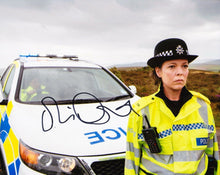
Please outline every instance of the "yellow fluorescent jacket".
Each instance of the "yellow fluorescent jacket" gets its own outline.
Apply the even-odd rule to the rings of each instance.
[[[208,166],[208,157],[214,157],[217,161],[217,168],[216,175],[220,175],[219,163],[218,144],[216,134],[216,130],[211,108],[210,105],[210,101],[202,95],[196,92],[190,91],[193,95],[192,98],[183,105],[179,113],[176,118],[161,98],[155,96],[155,94],[142,98],[132,106],[135,112],[131,113],[129,117],[127,135],[127,146],[125,168],[125,175],[130,175],[145,174],[144,171],[148,173],[162,175],[175,175],[173,174],[182,175],[201,175],[205,174]],[[146,114],[150,123],[151,127],[156,127],[159,134],[159,141],[162,148],[161,152],[156,154],[149,151],[149,148],[143,138],[142,132],[143,120],[142,113]]]

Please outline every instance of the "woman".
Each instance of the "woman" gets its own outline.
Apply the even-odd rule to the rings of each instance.
[[[161,41],[155,46],[154,57],[148,60],[147,64],[154,69],[154,79],[160,84],[158,92],[149,96],[141,98],[133,107],[133,111],[129,117],[127,135],[127,145],[125,171],[125,175],[146,174],[171,175],[177,174],[180,175],[191,175],[220,174],[219,165],[218,145],[217,141],[215,125],[209,100],[204,96],[199,93],[189,90],[185,87],[188,75],[188,64],[195,59],[198,55],[189,55],[186,43],[182,39],[172,38]]]

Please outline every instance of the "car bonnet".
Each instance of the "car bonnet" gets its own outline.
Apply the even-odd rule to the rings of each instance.
[[[128,116],[132,109],[130,100],[122,100],[118,101],[101,103],[58,105],[31,105],[16,103],[14,103],[10,116],[10,122],[16,136],[26,144],[35,149],[47,152],[66,155],[79,156],[89,156],[113,154],[124,152],[126,147],[125,145],[126,141],[126,132]]]

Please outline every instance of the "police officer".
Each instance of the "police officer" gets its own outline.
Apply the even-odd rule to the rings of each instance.
[[[21,89],[20,98],[20,100],[24,102],[33,101],[33,99],[37,97],[37,96],[42,97],[40,96],[49,94],[46,90],[45,92],[46,86],[40,84],[39,80],[37,78],[33,78],[30,83],[28,87],[25,89]]]
[[[127,135],[127,146],[125,168],[125,175],[143,175],[147,174],[168,175],[200,175],[211,174],[220,175],[219,162],[218,145],[217,141],[216,130],[209,99],[198,92],[190,91],[185,87],[189,71],[188,66],[198,55],[190,55],[186,44],[183,40],[176,38],[172,38],[161,41],[155,46],[154,57],[148,60],[147,64],[154,69],[153,73],[155,82],[159,83],[159,88],[157,92],[151,95],[142,98],[133,105],[134,110],[129,117]],[[154,128],[155,133],[151,131]]]

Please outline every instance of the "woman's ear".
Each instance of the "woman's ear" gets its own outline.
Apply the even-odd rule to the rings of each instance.
[[[156,66],[155,71],[156,73],[159,78],[161,78],[161,68],[157,67]]]

